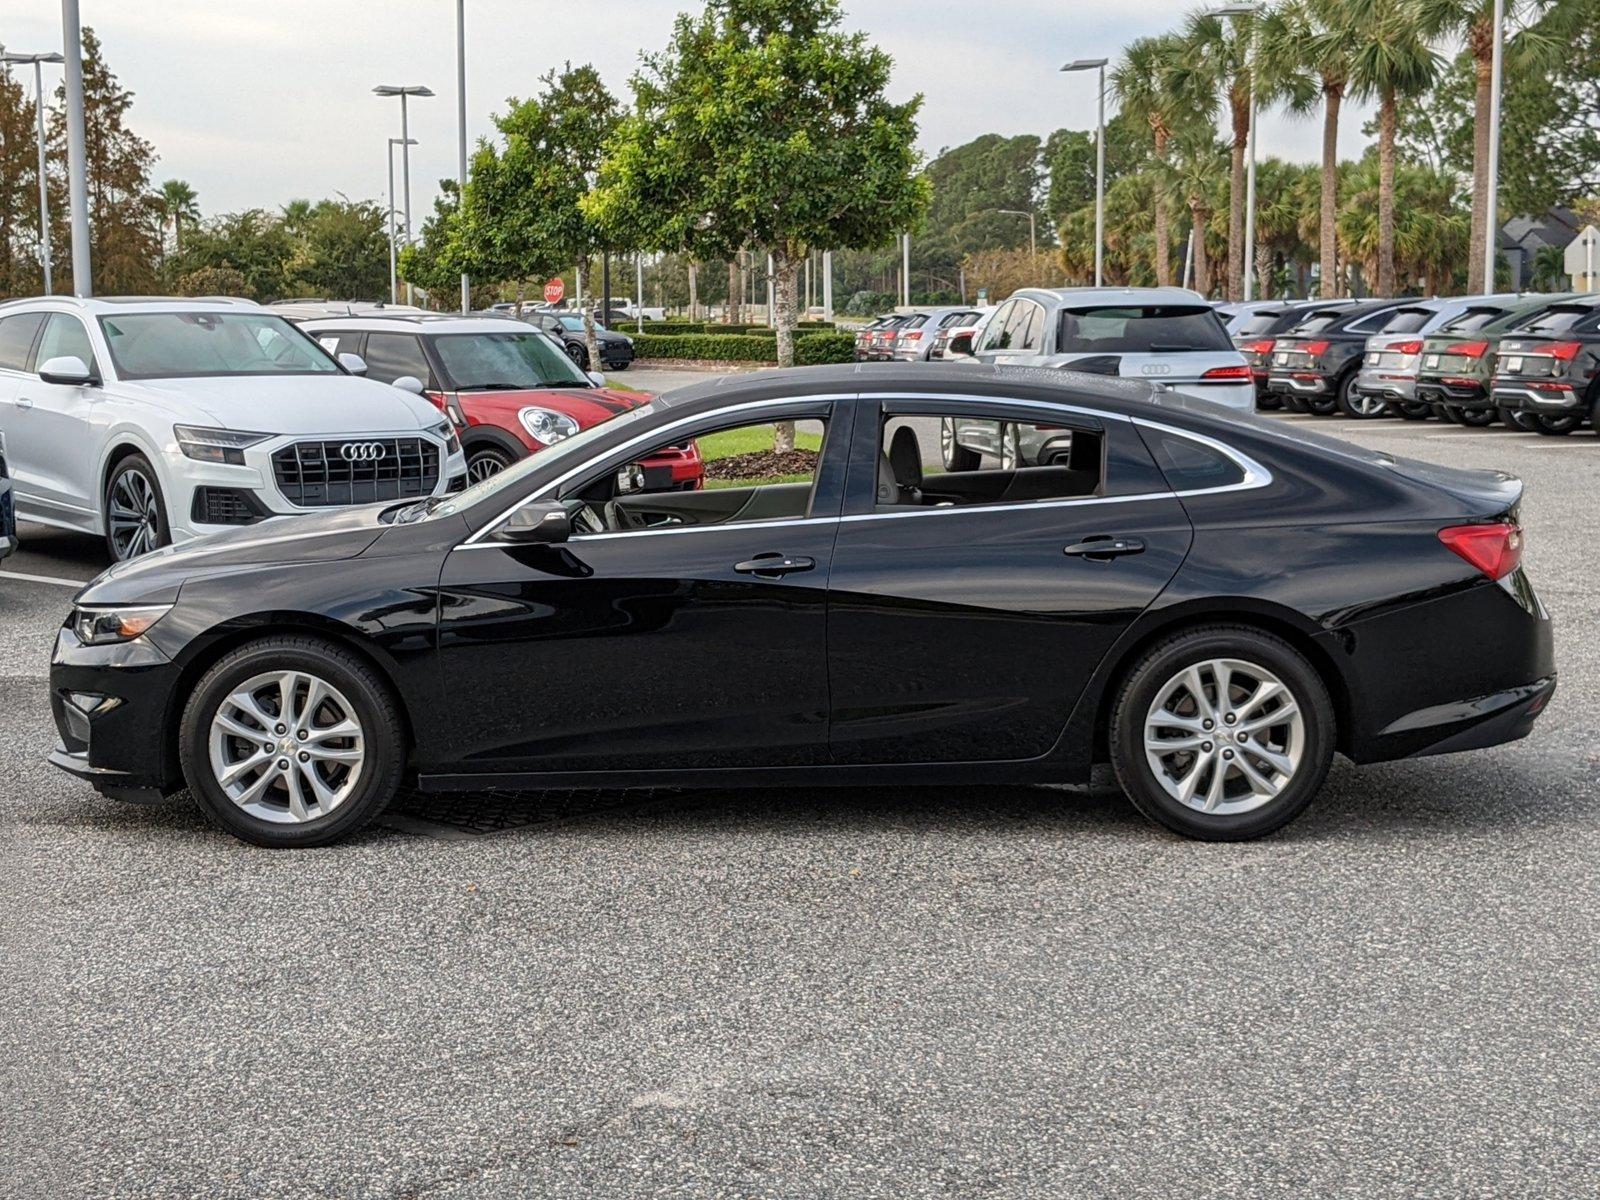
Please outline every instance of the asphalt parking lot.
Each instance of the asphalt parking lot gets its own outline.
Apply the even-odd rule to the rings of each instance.
[[[17,577],[80,579],[98,569],[94,543],[24,530],[28,548],[0,570],[0,1068],[0,1196],[566,1197],[1591,1196],[1600,1190],[1600,820],[1600,574],[1595,555],[1600,438],[1290,417],[1398,454],[1510,470],[1526,478],[1527,566],[1556,619],[1561,688],[1531,740],[1491,751],[1356,770],[1341,762],[1314,808],[1281,835],[1247,846],[1185,843],[1144,823],[1115,792],[1044,788],[796,791],[486,798],[445,811],[414,804],[347,845],[293,854],[255,850],[213,831],[183,798],[148,809],[114,804],[42,762],[54,739],[44,693],[48,650],[71,588]]]

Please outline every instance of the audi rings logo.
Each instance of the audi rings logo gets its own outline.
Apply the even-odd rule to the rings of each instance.
[[[1141,368],[1143,375],[1166,375],[1170,374],[1172,369],[1169,364],[1157,363],[1146,364]]]
[[[386,448],[383,444],[375,442],[359,443],[343,443],[339,452],[341,457],[348,462],[376,462],[382,460],[386,455]]]

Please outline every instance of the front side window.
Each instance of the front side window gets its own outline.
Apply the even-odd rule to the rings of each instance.
[[[400,378],[408,376],[418,379],[426,386],[431,383],[431,371],[418,336],[413,334],[371,333],[367,339],[364,357],[368,369],[367,378],[390,385]]]
[[[120,378],[132,380],[167,378],[337,374],[341,370],[335,360],[302,331],[280,316],[253,313],[205,311],[119,314],[100,318],[101,327]]]
[[[446,374],[457,390],[533,389],[557,387],[592,387],[591,382],[557,343],[538,333],[511,332],[439,335],[434,340],[434,346]]]
[[[1231,351],[1234,347],[1221,321],[1210,307],[1191,306],[1124,306],[1064,311],[1061,315],[1057,353],[1155,353]]]
[[[23,313],[0,319],[0,368],[25,371],[30,350],[43,319],[43,314],[33,313]]]
[[[40,367],[52,359],[69,356],[78,359],[86,365],[92,374],[98,375],[98,369],[88,333],[81,320],[61,313],[54,313],[48,317],[35,356],[35,364]]]
[[[892,415],[882,421],[876,501],[878,508],[942,508],[1086,498],[1099,494],[1103,485],[1103,435],[1097,430],[995,416],[974,411],[970,416]]]

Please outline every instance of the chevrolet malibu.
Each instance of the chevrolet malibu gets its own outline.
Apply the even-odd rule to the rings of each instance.
[[[1315,799],[1337,751],[1360,763],[1492,746],[1528,735],[1556,686],[1550,621],[1522,564],[1516,478],[1396,459],[1137,383],[1062,371],[917,365],[781,371],[683,389],[590,428],[453,496],[321,514],[267,530],[234,532],[115,567],[80,593],[56,640],[49,690],[60,741],[51,760],[114,798],[156,799],[184,787],[221,828],[263,846],[311,846],[347,836],[378,816],[403,784],[425,789],[1077,782],[1108,761],[1135,807],[1170,829],[1207,840],[1252,838],[1283,826]],[[781,421],[800,435],[783,475],[723,489],[651,491],[636,466],[662,447],[717,434],[764,437]],[[945,470],[937,443],[942,421],[982,420],[1050,436],[1043,461],[1003,466],[992,455]],[[1027,646],[1026,654],[951,653],[977,645]]]

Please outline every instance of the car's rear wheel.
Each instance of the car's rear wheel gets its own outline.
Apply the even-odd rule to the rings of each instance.
[[[361,658],[335,643],[302,636],[283,635],[264,638],[228,653],[204,675],[187,700],[179,729],[181,769],[199,806],[221,828],[257,845],[288,848],[328,844],[352,833],[380,814],[397,792],[405,763],[405,740],[400,712],[385,680]]]
[[[1304,402],[1308,410],[1314,414],[1323,416],[1332,415],[1340,410],[1340,398],[1346,388],[1353,386],[1354,373],[1352,372],[1337,383],[1333,394],[1311,394],[1304,397]]]
[[[499,447],[486,445],[470,448],[467,453],[467,472],[470,483],[476,483],[496,475],[511,465],[515,460],[512,455]]]
[[[1207,840],[1241,840],[1270,833],[1298,815],[1321,788],[1328,772],[1336,738],[1334,711],[1326,686],[1307,660],[1281,638],[1246,627],[1210,626],[1179,633],[1153,646],[1132,666],[1118,692],[1110,723],[1111,760],[1122,788],[1141,813],[1178,833]]]
[[[975,471],[980,465],[981,455],[977,452],[957,444],[956,422],[948,417],[941,420],[940,435],[941,459],[947,471]]]
[[[108,481],[104,502],[106,542],[113,561],[122,562],[169,544],[171,536],[166,509],[156,473],[146,457],[136,453],[119,460]]]
[[[1577,413],[1556,415],[1552,414],[1537,413],[1530,414],[1535,424],[1536,432],[1549,436],[1565,436],[1577,430],[1582,424],[1582,415]]]
[[[1501,406],[1498,412],[1503,423],[1509,427],[1526,432],[1536,432],[1536,424],[1533,415],[1521,410]]]
[[[1480,428],[1492,425],[1497,417],[1497,409],[1491,408],[1462,406],[1455,409],[1455,416],[1458,423],[1467,426]]]
[[[1338,407],[1348,416],[1357,419],[1373,419],[1389,415],[1389,403],[1381,397],[1369,396],[1359,391],[1356,386],[1356,377],[1353,373],[1345,381],[1340,390],[1337,400]]]
[[[1256,404],[1257,410],[1277,410],[1282,408],[1282,400],[1277,394],[1257,392]]]
[[[1413,401],[1409,402],[1402,401],[1394,405],[1398,415],[1404,419],[1414,421],[1423,421],[1434,415],[1434,406],[1429,403]]]

